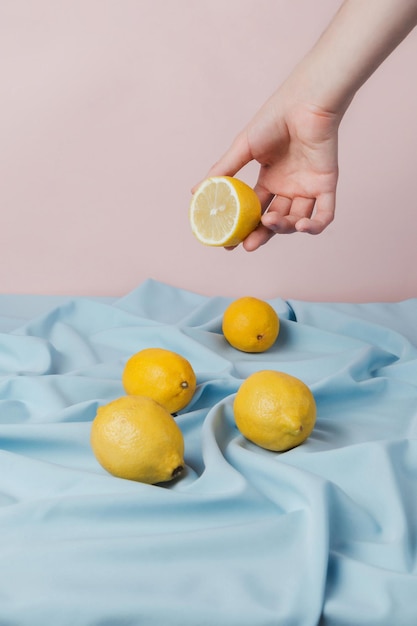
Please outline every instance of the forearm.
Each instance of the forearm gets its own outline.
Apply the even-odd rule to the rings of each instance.
[[[308,92],[310,102],[325,110],[343,114],[357,91],[387,57],[411,31],[417,23],[417,0],[346,0],[316,44],[294,71],[295,82]],[[293,76],[288,80],[294,85]]]

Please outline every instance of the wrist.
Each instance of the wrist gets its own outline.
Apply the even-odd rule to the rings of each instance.
[[[344,114],[357,92],[383,61],[407,35],[417,22],[417,0],[351,0],[345,0],[333,20],[312,49],[294,70],[295,83],[304,92],[301,96],[321,108],[340,116]]]
[[[331,116],[339,123],[351,102],[357,90],[352,86],[341,82],[333,78],[334,73],[327,63],[323,63],[315,59],[314,52],[310,52],[294,70],[284,83],[280,89],[284,98],[288,101],[287,109],[302,107],[308,107],[315,113]]]

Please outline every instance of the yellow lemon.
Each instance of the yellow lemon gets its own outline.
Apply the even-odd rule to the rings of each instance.
[[[242,297],[231,303],[224,312],[222,325],[222,329],[224,336],[229,343],[235,348],[245,352],[263,352],[270,348],[275,342],[279,332],[280,323],[278,315],[270,304],[262,300],[252,297]]]
[[[163,406],[171,413],[175,413],[185,407],[192,399],[196,386],[196,377],[190,362],[182,356],[172,351],[160,348],[147,348],[138,352],[129,358],[125,365],[122,377],[122,383],[127,394],[144,395],[151,397]]]
[[[236,395],[233,407],[236,424],[241,433],[248,439],[259,446],[274,451],[285,451],[301,444],[311,433],[314,427],[316,419],[316,405],[314,397],[308,386],[297,378],[282,372],[271,370],[261,370],[250,375],[241,385]]]
[[[252,188],[238,179],[226,176],[219,176],[206,179],[198,187],[192,197],[189,214],[192,232],[201,243],[211,246],[235,246],[242,242],[258,225],[261,218],[261,205],[258,197]]]
[[[111,474],[121,478],[152,484],[168,481],[180,475],[184,467],[184,442],[182,432],[170,413],[155,401],[145,396],[123,396],[99,408],[92,423],[90,440],[92,449],[99,463]]]

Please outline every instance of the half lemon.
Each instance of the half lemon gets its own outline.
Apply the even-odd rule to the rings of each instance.
[[[189,216],[192,231],[196,238],[202,243],[209,246],[235,246],[242,242],[259,224],[261,217],[261,205],[258,197],[253,189],[244,182],[232,177],[224,176],[216,176],[204,180],[198,187],[191,200]]]

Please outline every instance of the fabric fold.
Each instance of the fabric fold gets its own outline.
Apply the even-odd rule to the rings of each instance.
[[[0,623],[9,626],[98,626],[103,624],[161,626],[341,626],[413,626],[417,609],[417,299],[398,303],[312,303],[275,298],[269,301],[282,320],[276,345],[262,355],[239,352],[227,343],[221,332],[222,315],[231,298],[204,296],[149,280],[122,298],[0,297],[0,561]],[[97,462],[89,444],[90,426],[98,407],[124,394],[121,377],[127,358],[145,347],[162,347],[179,352],[189,360],[197,374],[197,389],[191,402],[175,416],[185,439],[185,473],[170,483],[151,486],[111,477]],[[238,431],[233,417],[233,400],[244,378],[260,369],[273,369],[295,375],[310,386],[317,404],[317,423],[308,441],[282,454],[264,450],[246,440]]]

